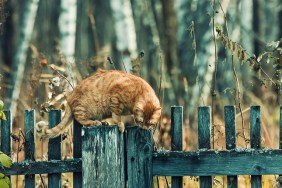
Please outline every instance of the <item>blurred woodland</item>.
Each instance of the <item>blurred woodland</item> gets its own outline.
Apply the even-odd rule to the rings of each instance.
[[[280,0],[161,0],[145,0],[141,1],[127,0],[27,0],[0,0],[0,99],[4,101],[5,109],[11,109],[14,118],[13,133],[17,134],[23,123],[23,109],[37,109],[37,122],[46,120],[48,111],[53,108],[64,109],[64,91],[71,91],[74,85],[100,68],[109,69],[118,69],[139,75],[151,84],[162,102],[163,118],[155,134],[158,149],[170,149],[170,107],[174,105],[182,105],[184,110],[184,150],[197,149],[197,106],[208,105],[212,107],[213,149],[225,149],[224,137],[223,110],[225,105],[235,105],[237,110],[238,146],[248,147],[248,139],[249,109],[250,105],[260,105],[262,113],[262,125],[263,147],[278,148],[279,107],[281,103],[282,85],[282,5]],[[40,149],[35,158],[43,160],[46,149]],[[64,158],[71,156],[71,149],[66,149]],[[22,160],[15,144],[14,152],[18,154],[16,160]],[[43,147],[39,141],[38,147]],[[66,148],[71,146],[68,142]]]

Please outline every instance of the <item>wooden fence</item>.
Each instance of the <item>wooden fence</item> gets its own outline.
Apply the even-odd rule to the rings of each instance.
[[[212,176],[223,175],[227,175],[227,179],[228,187],[238,187],[237,179],[237,175],[251,175],[251,184],[253,188],[257,188],[262,187],[261,175],[277,175],[282,174],[282,152],[281,148],[282,144],[282,121],[280,121],[280,138],[279,149],[261,149],[261,131],[260,106],[252,106],[250,110],[250,149],[236,149],[235,108],[231,106],[224,107],[225,115],[226,146],[227,150],[211,150],[211,116],[210,107],[198,107],[198,136],[199,150],[186,152],[182,151],[183,112],[182,107],[176,106],[171,108],[172,126],[171,125],[172,147],[172,151],[154,151],[153,146],[153,139],[150,131],[141,129],[136,127],[128,127],[125,135],[121,134],[116,126],[82,128],[76,125],[74,127],[74,159],[66,160],[61,160],[61,155],[60,146],[61,138],[51,139],[49,142],[49,161],[34,161],[34,154],[35,150],[34,143],[34,135],[35,113],[33,110],[29,111],[25,111],[25,161],[14,163],[10,169],[6,169],[0,168],[0,172],[10,175],[25,175],[25,187],[35,187],[34,174],[48,174],[48,184],[52,187],[60,187],[61,179],[60,173],[67,172],[74,172],[74,187],[116,187],[143,188],[148,188],[153,187],[153,176],[172,176],[171,187],[176,188],[182,187],[182,176],[200,176],[200,188],[211,188],[213,181]],[[5,111],[7,117],[7,121],[2,121],[1,126],[1,146],[0,150],[7,154],[11,153],[11,143],[10,139],[11,125],[11,116],[9,111]],[[61,115],[60,111],[53,110],[49,114],[49,126],[53,127],[60,121]],[[280,108],[280,116],[282,116],[282,108]]]

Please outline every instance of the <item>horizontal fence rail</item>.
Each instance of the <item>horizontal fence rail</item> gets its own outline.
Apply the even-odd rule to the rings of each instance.
[[[153,187],[153,176],[172,176],[171,187],[182,187],[182,176],[200,176],[200,187],[212,187],[212,176],[227,176],[227,187],[238,187],[238,175],[251,175],[251,185],[256,188],[262,186],[261,175],[277,175],[282,174],[282,149],[281,151],[282,136],[280,135],[279,149],[261,149],[261,119],[259,106],[251,106],[250,111],[250,144],[251,148],[236,148],[236,111],[234,106],[228,106],[224,107],[225,122],[226,150],[211,150],[211,111],[210,107],[198,107],[198,137],[199,149],[195,151],[182,151],[183,112],[183,108],[179,106],[171,107],[172,125],[171,135],[172,137],[172,151],[153,151],[154,144],[152,133],[148,130],[144,130],[137,127],[128,127],[124,136],[118,130],[117,126],[106,126],[83,128],[75,121],[74,132],[74,159],[60,160],[60,149],[54,147],[60,147],[61,138],[55,139],[49,141],[49,161],[34,161],[34,155],[26,155],[26,159],[22,162],[14,163],[11,168],[4,168],[0,167],[0,173],[4,173],[7,175],[25,175],[26,182],[26,187],[34,187],[34,174],[49,174],[48,177],[49,184],[60,186],[62,172],[74,172],[74,187],[89,187],[95,183],[99,187],[114,185],[124,187],[127,181],[128,187]],[[25,111],[25,152],[34,152],[34,135],[35,113],[32,109],[32,111]],[[7,117],[7,121],[1,121],[1,145],[0,150],[9,155],[11,152],[11,142],[10,137],[11,127],[11,115],[9,111],[4,111]],[[49,117],[49,126],[53,128],[60,120],[61,116],[60,111],[55,110],[50,112]],[[282,117],[282,108],[280,108],[280,114]],[[280,120],[280,134],[282,125]],[[114,182],[112,177],[116,177]]]

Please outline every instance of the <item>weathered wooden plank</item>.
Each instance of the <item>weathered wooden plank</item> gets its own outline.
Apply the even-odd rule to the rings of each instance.
[[[82,144],[81,131],[82,125],[80,125],[75,119],[73,122],[73,156],[75,158],[81,158],[82,156],[82,150],[81,146]],[[77,188],[81,188],[82,186],[82,172],[76,172],[74,173],[73,174],[73,187]]]
[[[192,152],[188,152],[166,151],[153,153],[153,170],[151,174],[161,176],[200,176],[223,175],[265,175],[282,174],[282,150],[268,150],[240,149],[235,150],[224,151],[204,150]],[[33,161],[23,161],[18,163],[14,163],[11,168],[3,169],[0,164],[0,173],[4,172],[8,175],[15,175],[18,173],[19,175],[32,174],[39,174],[73,172],[82,172],[82,159],[72,159],[70,160]]]
[[[11,156],[11,142],[10,135],[12,131],[12,119],[10,111],[6,110],[5,109],[4,113],[6,117],[6,120],[1,120],[0,131],[1,135],[0,136],[0,151],[1,151],[6,154],[6,155]],[[4,173],[7,175],[9,175],[6,172]]]
[[[49,139],[48,148],[48,159],[51,160],[57,160],[61,159],[61,136],[59,136],[59,137],[51,139]],[[61,111],[59,110],[51,110],[49,113],[49,118],[48,116],[49,124],[49,128],[52,128],[56,126],[61,120]],[[51,173],[53,174],[48,174],[48,185],[52,185],[54,187],[60,187],[61,185],[61,174],[59,173]]]
[[[251,106],[250,113],[250,142],[251,148],[258,149],[262,148],[261,147],[261,126],[260,107],[258,106]],[[262,181],[261,183],[262,177],[260,176],[251,176],[251,186],[254,188],[258,188],[262,187]]]
[[[280,132],[279,130],[280,133],[279,138],[279,149],[282,149],[282,106],[280,106],[280,126],[279,124],[280,128]]]
[[[225,130],[226,144],[226,148],[227,150],[236,149],[236,119],[235,117],[236,113],[235,106],[226,106],[224,107],[225,123]],[[227,187],[230,188],[237,188],[238,186],[238,180],[237,176],[227,176]]]
[[[83,180],[83,188],[91,188],[94,186],[98,188],[110,187],[125,187],[124,164],[124,145],[123,134],[119,132],[118,127],[116,126],[95,126],[91,127],[82,127],[82,142]]]
[[[80,159],[72,159],[68,160],[60,160],[40,161],[34,161],[26,160],[21,162],[15,163],[10,167],[12,168],[2,168],[0,164],[0,173],[4,173],[8,175],[18,175],[39,174],[51,174],[55,173],[74,172],[81,172],[82,170],[82,160]]]
[[[210,107],[205,106],[203,107],[199,107],[198,110],[198,137],[199,149],[209,149],[211,148],[210,139],[210,130],[211,120]],[[201,176],[200,179],[200,188],[211,188],[212,186],[212,177],[210,176]]]
[[[1,142],[1,148],[0,146],[1,151],[10,156],[11,152],[11,142],[10,135],[12,128],[12,122],[11,115],[10,111],[6,111],[6,109],[4,112],[6,116],[6,121],[2,120],[1,121],[1,127],[0,125],[1,133],[1,138],[0,136]]]
[[[153,175],[162,176],[195,176],[230,175],[265,175],[282,174],[282,150],[240,149],[234,150],[219,151],[209,150],[203,150],[192,152],[178,152],[172,151],[153,153]]]
[[[127,163],[128,183],[128,187],[131,188],[137,188],[141,187],[152,188],[153,186],[152,163],[153,141],[152,134],[149,130],[145,130],[138,127],[129,127],[127,130]]]
[[[171,147],[173,151],[182,151],[183,144],[182,143],[183,137],[182,139],[183,123],[183,107],[181,106],[175,106],[171,107]],[[183,178],[180,176],[177,177],[175,176],[172,177],[171,187],[174,188],[181,188],[183,184]]]
[[[24,115],[24,128],[25,138],[24,147],[25,155],[25,159],[31,161],[35,161],[35,149],[34,136],[35,118],[35,111],[33,110],[25,110]],[[30,174],[25,176],[25,187],[35,187],[35,176],[34,174]]]
[[[279,132],[279,149],[282,149],[282,106],[280,106],[280,117]],[[279,187],[282,187],[282,182],[280,181],[278,181]],[[280,178],[282,179],[282,174],[280,174],[279,177]]]

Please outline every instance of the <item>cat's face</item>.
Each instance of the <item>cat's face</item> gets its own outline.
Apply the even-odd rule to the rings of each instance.
[[[161,107],[160,109],[159,105],[155,105],[151,103],[148,103],[143,106],[138,108],[137,109],[135,113],[135,117],[136,123],[140,125],[142,128],[147,129],[151,127],[153,127],[159,122],[161,115]]]

